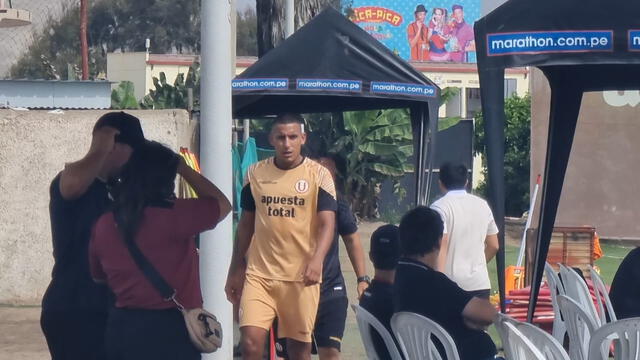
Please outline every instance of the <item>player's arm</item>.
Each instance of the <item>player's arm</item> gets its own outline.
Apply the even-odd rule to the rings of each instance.
[[[338,208],[337,204],[335,186],[332,176],[324,167],[320,167],[318,175],[318,179],[319,183],[317,197],[317,227],[315,231],[316,247],[312,256],[304,270],[303,275],[303,279],[306,286],[312,285],[318,283],[321,277],[323,262],[327,252],[331,246],[335,232],[336,215]]]
[[[319,283],[322,272],[322,267],[324,259],[332,243],[335,229],[335,211],[329,210],[324,210],[317,213],[318,218],[316,234],[317,243],[315,251],[305,270],[304,277],[304,281],[307,286]]]
[[[361,278],[367,275],[364,251],[359,234],[357,231],[347,235],[341,235],[348,255],[357,278]],[[357,293],[359,298],[369,285],[365,280],[357,283]]]
[[[436,206],[431,206],[432,209],[436,211],[440,215],[443,222],[443,233],[442,238],[440,243],[440,247],[438,257],[436,263],[436,270],[444,273],[445,269],[448,252],[449,244],[449,235],[448,233],[449,229],[447,226],[446,216],[444,214],[443,210]]]
[[[499,231],[495,222],[493,215],[491,211],[487,205],[487,209],[489,216],[489,221],[487,225],[487,229],[485,241],[485,257],[487,263],[495,256],[499,249],[499,243],[497,235]]]
[[[437,260],[436,270],[440,272],[444,272],[445,270],[446,263],[448,252],[449,238],[448,234],[444,233],[442,237],[440,245],[440,248]]]
[[[499,249],[499,243],[497,234],[492,234],[494,235],[487,235],[485,241],[485,255],[486,261],[487,263],[493,259],[493,258],[497,253]]]
[[[255,203],[252,196],[249,183],[242,190],[241,200],[243,210],[238,224],[236,234],[236,239],[233,250],[231,262],[225,287],[225,292],[229,301],[235,304],[238,304],[241,296],[244,283],[246,267],[245,257],[251,243],[255,227]]]
[[[361,278],[366,277],[366,265],[364,251],[358,231],[357,220],[350,207],[346,201],[340,200],[337,205],[338,205],[336,220],[336,227],[343,241],[352,266],[357,278],[364,281],[358,281],[357,286],[358,299],[370,284]]]
[[[463,310],[462,314],[465,324],[470,328],[484,330],[496,319],[497,312],[494,306],[487,300],[476,297],[472,297],[470,301],[466,305]]]
[[[114,147],[115,143],[115,136],[120,133],[118,130],[108,126],[104,126],[96,130],[93,134],[91,145],[87,154],[80,160],[66,165],[60,176],[59,189],[63,199],[68,200],[77,199],[85,193],[99,174],[107,157]]]

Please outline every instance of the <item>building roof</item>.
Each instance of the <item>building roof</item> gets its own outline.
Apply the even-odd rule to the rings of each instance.
[[[111,81],[73,81],[51,80],[24,80],[0,80],[0,107],[18,107],[38,109],[108,109],[111,105]]]
[[[195,61],[199,61],[200,55],[184,54],[149,54],[147,64],[152,65],[170,65],[189,66],[195,62]]]
[[[460,63],[438,62],[409,62],[415,69],[422,72],[438,72],[461,73],[477,73],[477,64],[473,63]],[[172,54],[150,54],[146,64],[153,65],[166,65],[189,66],[200,59],[200,55]],[[259,59],[254,56],[236,56],[236,66],[242,68],[247,68],[254,64]],[[518,68],[511,68],[506,70],[506,74],[528,74],[529,70],[523,66]]]

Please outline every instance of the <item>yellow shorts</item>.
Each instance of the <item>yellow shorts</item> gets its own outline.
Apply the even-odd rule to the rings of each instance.
[[[274,318],[278,317],[278,338],[290,338],[302,342],[311,342],[311,337],[313,330],[318,306],[320,285],[305,286],[302,282],[272,280],[253,275],[247,273],[240,303],[239,312],[240,327],[253,326],[269,330],[273,324]]]

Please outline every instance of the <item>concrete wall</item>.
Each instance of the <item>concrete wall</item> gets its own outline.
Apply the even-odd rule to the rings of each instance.
[[[62,114],[51,114],[46,111],[24,111],[0,110],[0,209],[0,304],[15,304],[24,305],[39,304],[49,282],[53,263],[48,208],[50,180],[63,168],[65,163],[77,160],[84,156],[90,145],[90,134],[95,120],[106,111],[66,111]],[[162,110],[158,111],[131,111],[142,120],[142,126],[147,138],[159,141],[176,150],[181,146],[189,146],[195,136],[195,122],[190,122],[186,110]]]
[[[640,192],[640,170],[637,159],[640,148],[640,95],[637,90],[625,92],[593,92],[584,94],[570,158],[556,220],[556,226],[572,226],[593,225],[602,238],[633,239],[640,239],[640,223],[637,219],[640,212],[639,196]],[[550,102],[550,90],[547,80],[539,70],[535,69],[532,73],[531,181],[531,187],[535,182],[537,174],[543,174],[546,151]],[[539,193],[539,200],[543,194]]]

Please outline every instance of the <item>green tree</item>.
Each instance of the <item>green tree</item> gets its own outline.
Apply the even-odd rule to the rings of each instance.
[[[258,53],[262,57],[265,53],[279,45],[285,38],[285,1],[279,0],[256,0],[257,26],[257,35]],[[305,0],[295,2],[295,28],[298,29],[304,25],[323,10],[330,6],[340,10],[342,6],[342,0]]]
[[[122,81],[116,89],[112,90],[111,99],[111,108],[114,109],[124,110],[125,109],[139,109],[139,105],[135,97],[134,92],[134,84],[129,81]]]
[[[148,37],[151,42],[151,51],[157,53],[191,53],[198,52],[200,48],[200,1],[194,0],[104,0],[95,2],[92,7],[89,22],[91,45],[103,49],[106,53],[117,50],[126,51],[145,51],[145,41]]]
[[[531,99],[529,93],[522,97],[515,95],[505,100],[505,112],[506,116],[505,131],[505,153],[504,157],[505,179],[505,215],[520,217],[529,207],[530,154]],[[486,178],[486,139],[484,131],[484,120],[480,112],[475,119],[474,150],[475,154],[483,154],[483,172]],[[482,182],[475,191],[487,197],[487,182]]]
[[[117,51],[145,51],[145,39],[150,38],[152,53],[198,53],[200,48],[200,2],[196,0],[175,1],[171,0],[100,0],[90,2],[88,35],[90,64],[90,78],[102,78],[106,72],[106,53]],[[51,20],[41,33],[36,35],[33,43],[25,55],[11,68],[11,77],[16,78],[64,79],[75,77],[75,68],[81,63],[79,35],[79,6],[69,7],[66,13],[59,21]]]
[[[251,8],[248,8],[243,12],[238,11],[237,21],[236,42],[236,54],[239,56],[257,56],[257,28],[256,30],[257,19],[255,9]]]
[[[58,21],[50,20],[49,26],[45,26],[43,32],[35,37],[34,41],[25,55],[20,58],[11,68],[11,78],[25,78],[54,80],[72,78],[76,77],[74,66],[81,64],[79,32],[79,6],[68,11],[66,16]],[[90,72],[94,78],[100,70],[96,66],[96,59],[92,50],[90,54]],[[68,73],[71,67],[72,73]]]
[[[447,104],[452,98],[460,93],[461,89],[456,87],[446,87],[441,90],[440,97],[440,106]],[[461,117],[457,116],[455,117],[446,117],[438,119],[438,130],[441,131],[446,129],[457,124],[461,119]]]

